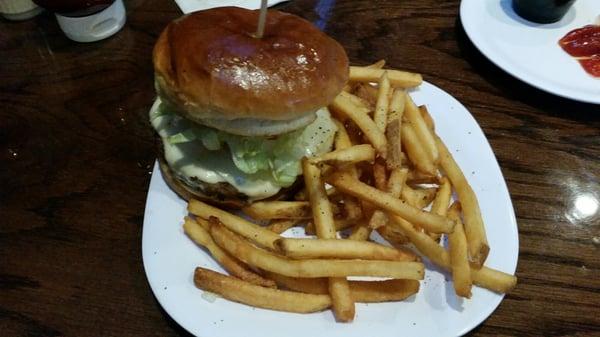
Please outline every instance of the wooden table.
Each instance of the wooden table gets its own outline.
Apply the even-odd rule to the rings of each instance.
[[[128,22],[122,31],[108,40],[87,44],[72,43],[61,33],[54,18],[48,14],[20,23],[0,21],[0,336],[171,336],[187,334],[165,313],[154,298],[145,277],[141,255],[141,238],[145,199],[156,151],[146,114],[154,97],[151,51],[158,34],[167,23],[181,14],[173,1],[160,0],[128,0]],[[453,95],[471,111],[489,139],[507,181],[517,215],[520,234],[519,283],[490,318],[472,332],[476,335],[600,335],[600,212],[597,208],[600,197],[600,106],[582,104],[546,94],[514,79],[485,59],[469,41],[457,17],[459,1],[320,1],[296,1],[279,7],[319,23],[345,47],[353,64],[365,64],[384,58],[390,66],[420,72],[425,78]],[[589,214],[578,212],[578,207],[593,209]]]

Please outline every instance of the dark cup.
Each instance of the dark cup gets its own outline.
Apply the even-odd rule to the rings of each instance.
[[[80,0],[33,0],[33,2],[49,11],[68,17],[79,17],[88,16],[99,12],[110,6],[116,0],[88,0],[84,1]]]
[[[551,23],[559,21],[566,13],[575,1],[576,0],[513,0],[513,8],[517,14],[527,20],[539,23]]]

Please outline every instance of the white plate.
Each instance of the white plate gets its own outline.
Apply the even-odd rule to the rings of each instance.
[[[474,286],[472,299],[461,301],[455,296],[451,281],[429,267],[419,293],[403,302],[372,304],[357,304],[356,318],[352,324],[336,323],[330,310],[313,314],[292,314],[254,308],[219,298],[212,303],[202,297],[202,291],[195,288],[192,279],[194,268],[200,266],[222,271],[207,253],[194,244],[182,231],[182,220],[186,213],[186,204],[167,187],[156,164],[150,185],[145,212],[142,248],[144,264],[148,280],[157,299],[174,320],[193,334],[206,337],[243,336],[303,337],[316,335],[339,336],[454,336],[464,334],[478,325],[499,305],[503,296]],[[493,153],[481,129],[465,107],[447,93],[428,83],[424,84],[412,94],[417,104],[426,104],[435,120],[438,132],[447,145],[466,175],[478,197],[492,250],[485,265],[510,273],[515,273],[518,255],[518,234],[515,216],[505,182]],[[299,231],[290,235],[302,235],[303,229]]]
[[[521,80],[533,86],[556,95],[589,103],[600,104],[600,79],[589,76],[575,59],[562,50],[558,43],[559,39],[572,30],[595,22],[600,14],[600,0],[577,0],[573,6],[560,21],[550,24],[538,24],[523,19],[512,10],[512,0],[461,0],[460,16],[464,29],[473,43],[485,56],[502,69]]]

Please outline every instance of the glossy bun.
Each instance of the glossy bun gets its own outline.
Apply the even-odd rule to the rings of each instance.
[[[328,105],[341,90],[348,78],[348,59],[344,50],[339,44],[302,18],[270,9],[267,16],[264,38],[254,38],[259,12],[235,7],[222,7],[202,11],[194,12],[170,23],[162,33],[155,46],[153,57],[157,90],[163,100],[175,106],[184,117],[202,123],[202,119],[245,119],[290,120],[306,116],[321,107]]]

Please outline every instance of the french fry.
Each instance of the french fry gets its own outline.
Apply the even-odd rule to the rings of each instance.
[[[396,119],[402,119],[404,114],[405,107],[405,103],[406,91],[400,88],[395,88],[390,101],[388,119],[387,118],[388,125],[392,121]]]
[[[420,283],[414,280],[385,280],[383,281],[349,281],[349,285],[354,301],[362,303],[370,303],[392,301],[400,301],[418,292]],[[304,278],[292,278],[272,273],[266,274],[278,284],[288,289],[295,291],[312,294],[328,294],[327,279],[319,278],[314,278],[310,279]]]
[[[386,169],[385,165],[384,165],[377,162],[373,164],[373,174],[375,185],[376,188],[382,190],[386,190],[387,186],[387,176]]]
[[[207,248],[215,260],[227,271],[231,274],[243,280],[256,285],[265,287],[276,288],[276,284],[272,280],[266,279],[252,271],[244,264],[225,252],[217,245],[215,243],[206,228],[204,228],[207,224],[202,225],[187,216],[183,226],[185,232],[193,241],[202,246]],[[200,219],[200,222],[206,222],[206,220]]]
[[[353,91],[349,91],[362,98],[367,102],[369,107],[374,107],[376,103],[377,91],[374,87],[366,83],[353,83]],[[385,65],[385,60],[380,60],[372,64],[363,67],[365,68],[382,69]]]
[[[433,163],[437,163],[439,157],[439,153],[435,141],[434,136],[422,117],[421,113],[413,101],[409,94],[405,96],[405,106],[404,115],[411,124],[415,133],[427,154]]]
[[[305,201],[258,201],[260,202],[255,202],[241,210],[245,213],[256,220],[283,219],[311,219],[311,211],[309,202]]]
[[[408,170],[404,168],[393,169],[388,180],[386,188],[378,188],[382,190],[387,190],[394,198],[398,198],[400,196]],[[377,229],[386,225],[388,221],[388,217],[384,212],[380,210],[375,210],[369,221],[368,227],[372,229]],[[377,179],[375,179],[376,183],[377,186]]]
[[[308,201],[258,201],[242,209],[247,215],[256,220],[289,219],[312,219],[310,205]],[[331,204],[330,206],[334,214],[339,214],[342,212],[337,205]]]
[[[394,246],[398,247],[404,245],[410,241],[404,234],[388,224],[384,226],[377,229],[377,232],[388,242]]]
[[[302,160],[302,167],[306,190],[308,194],[315,226],[317,237],[323,239],[335,239],[337,238],[332,211],[327,197],[319,168],[313,165],[309,161],[307,157]],[[347,280],[343,277],[334,277],[328,279],[329,285],[329,291],[332,298],[332,302],[335,315],[338,320],[345,322],[353,320],[355,313],[355,306],[351,296]],[[279,249],[285,248],[285,242],[279,241]]]
[[[384,59],[381,59],[372,64],[365,66],[365,68],[380,69],[381,69],[385,66],[386,62]]]
[[[418,292],[420,285],[418,281],[412,280],[386,280],[384,281],[350,281],[350,288],[352,296],[356,302],[367,303],[394,301],[400,301],[405,299]]]
[[[416,169],[430,176],[435,176],[437,172],[436,168],[431,158],[427,154],[427,153],[416,134],[410,122],[401,123],[401,132],[402,144],[410,161]]]
[[[327,182],[335,187],[339,190],[369,202],[387,211],[402,217],[414,223],[431,232],[440,233],[448,233],[453,230],[454,222],[444,217],[426,212],[410,206],[395,198],[390,194],[376,189],[342,172],[337,172],[327,178]]]
[[[447,213],[449,203],[451,199],[451,187],[450,183],[446,177],[442,178],[438,189],[437,190],[435,198],[432,205],[431,212],[440,215],[445,216]]]
[[[398,217],[393,217],[394,221],[390,221],[390,224],[384,228],[390,227],[391,225],[400,230],[406,235],[417,250],[435,264],[449,271],[451,267],[450,257],[447,251],[429,236],[423,232],[418,231],[409,223]],[[479,269],[475,269],[471,264],[470,268],[471,276],[474,284],[499,293],[505,293],[513,289],[517,282],[517,278],[513,275],[489,268],[484,266]]]
[[[432,239],[425,233],[414,228],[412,224],[398,216],[390,214],[388,214],[390,218],[388,225],[400,230],[419,251],[434,263],[447,269],[450,267],[450,259],[448,253],[444,250],[445,249]]]
[[[337,238],[333,215],[330,204],[326,194],[324,184],[321,179],[321,174],[319,168],[310,163],[309,158],[304,158],[302,161],[303,176],[305,181],[305,187],[309,197],[310,207],[315,225],[317,237],[325,239],[333,238]]]
[[[439,215],[446,216],[448,208],[449,203],[451,199],[451,187],[450,183],[448,179],[443,176],[440,181],[440,184],[435,197],[431,208],[431,212]],[[429,233],[430,237],[439,242],[441,235],[437,233]]]
[[[422,105],[418,107],[420,113],[426,125],[433,134],[435,131],[435,125],[434,121],[425,105]]]
[[[408,173],[407,180],[406,178],[406,183],[410,185],[419,184],[439,184],[439,177],[435,174],[429,174],[416,170],[410,170]]]
[[[345,195],[343,198],[343,207],[345,212],[343,217],[348,220],[357,221],[361,220],[363,218],[362,209],[360,205],[354,197],[349,196]],[[337,224],[336,227],[337,229]]]
[[[423,207],[418,207],[418,203],[417,201],[418,197],[416,196],[414,191],[410,186],[406,185],[402,188],[401,195],[401,199],[411,206],[417,208],[421,208]]]
[[[361,224],[358,224],[353,227],[351,234],[348,236],[348,240],[355,241],[366,241],[370,236],[371,232],[371,228],[368,227]]]
[[[471,294],[472,282],[468,257],[466,237],[465,236],[462,223],[460,219],[460,204],[456,201],[450,208],[448,216],[456,222],[454,231],[448,235],[449,246],[450,266],[454,287],[456,294],[463,297],[470,298]]]
[[[473,283],[481,287],[494,291],[498,293],[507,293],[515,287],[517,283],[517,278],[513,275],[509,274],[493,269],[484,266],[478,270],[474,268],[471,268],[471,276],[473,280]]]
[[[360,97],[349,92],[347,96],[346,94],[346,98],[354,105],[361,108],[362,109],[367,109],[363,111],[370,115],[374,108],[374,104],[372,104],[370,99],[366,98]]]
[[[324,154],[320,156],[310,158],[309,161],[312,164],[327,164],[337,166],[349,165],[364,161],[371,162],[375,160],[375,150],[370,144],[361,144],[352,146],[342,149],[335,150]]]
[[[376,62],[363,67],[368,68],[380,69],[384,67],[385,65],[385,60],[380,60]],[[362,84],[360,83],[352,83],[348,82],[344,87],[342,90],[352,93],[356,88],[356,86]]]
[[[489,252],[489,247],[481,213],[477,199],[474,192],[464,176],[463,173],[446,147],[440,139],[436,137],[436,142],[440,155],[440,165],[446,174],[452,185],[455,189],[462,206],[464,222],[464,228],[468,244],[470,261],[475,268],[480,268],[484,263]]]
[[[302,189],[294,195],[294,200],[299,201],[307,201],[307,197],[304,189]],[[326,189],[326,194],[327,192],[328,197],[330,197],[336,194],[337,192],[334,187],[329,187],[331,188]],[[334,212],[335,214],[335,209]]]
[[[334,123],[336,124],[337,130],[334,140],[334,148],[337,150],[345,149],[351,147],[352,143],[349,135],[344,124],[337,120],[338,119],[333,119]]]
[[[408,173],[408,169],[404,168],[398,168],[391,171],[388,181],[387,191],[394,197],[398,199],[401,195],[401,191],[405,185]]]
[[[341,231],[349,228],[353,226],[357,223],[357,220],[353,219],[334,219],[335,230],[337,231]],[[306,224],[305,229],[305,234],[308,235],[316,235],[316,231],[315,229],[314,222],[311,221]]]
[[[367,83],[357,83],[354,90],[353,94],[356,96],[361,98],[366,104],[369,110],[374,109],[377,103],[377,99],[378,89],[375,87]]]
[[[385,132],[388,116],[389,101],[388,97],[390,90],[390,83],[387,74],[385,70],[379,80],[377,101],[373,117],[375,123],[381,132]]]
[[[432,187],[433,188],[414,189],[407,185],[405,185],[402,190],[401,195],[402,200],[406,201],[410,205],[417,208],[423,208],[430,204],[434,200],[437,189]]]
[[[388,147],[387,151],[388,155],[386,162],[388,169],[401,168],[404,157],[402,150],[401,126],[404,108],[405,95],[406,95],[404,91],[400,89],[396,89],[393,93],[389,108],[389,114],[385,131]]]
[[[425,188],[419,188],[413,189],[414,193],[417,198],[417,207],[423,208],[431,204],[432,201],[434,200],[436,195],[437,189],[436,187],[427,187]]]
[[[400,194],[400,190],[396,190],[396,184],[398,183],[398,179],[403,179],[398,175],[406,172],[406,170],[400,169],[394,169],[390,175],[390,179],[386,181],[385,171],[385,167],[376,165],[373,166],[373,175],[375,179],[375,187],[381,190],[387,190],[392,196],[396,198]],[[387,215],[383,211],[379,210],[375,210],[371,216],[368,226],[371,229],[376,229],[382,227],[386,225],[388,220]],[[406,178],[406,175],[403,177]]]
[[[278,219],[271,221],[265,228],[275,233],[280,234],[297,225],[298,225],[301,220],[297,219]]]
[[[386,165],[389,170],[402,167],[402,164],[404,160],[404,153],[402,152],[401,119],[397,118],[390,121],[387,125],[385,134],[387,141],[387,156]]]
[[[331,297],[335,316],[338,321],[349,322],[353,320],[355,315],[355,304],[350,291],[348,283],[345,277],[331,277],[328,279],[329,293]]]
[[[211,225],[209,221],[203,218],[199,217],[197,217],[194,219],[188,216],[184,216],[184,233],[185,231],[185,224],[191,221],[193,224],[202,227],[208,234],[210,231],[210,227]],[[204,246],[201,242],[195,242],[197,243]],[[195,241],[197,241],[194,239],[199,237],[192,238],[194,242]]]
[[[289,238],[282,238],[276,242],[277,247],[284,255],[294,259],[319,258],[353,259],[376,260],[405,261],[417,261],[416,255],[390,247],[384,246],[373,242],[336,239],[311,239]]]
[[[257,307],[288,312],[307,313],[321,311],[331,306],[331,298],[327,295],[310,294],[267,288],[255,285],[236,278],[224,275],[201,267],[196,267],[194,274],[194,282],[197,287],[203,290],[215,293],[229,300]]]
[[[343,90],[352,93],[356,91],[358,87],[362,85],[362,83],[353,83],[349,82],[344,86]],[[363,67],[367,68],[380,69],[384,67],[385,65],[385,60],[382,59],[372,64]],[[374,106],[375,102],[373,102]]]
[[[368,115],[369,110],[366,106],[357,104],[353,100],[352,95],[342,91],[334,100],[331,105],[334,111],[340,113],[353,121],[357,125],[380,155],[385,158],[387,150],[387,141],[383,132],[379,130],[379,129],[375,123]]]
[[[275,250],[274,242],[281,237],[277,234],[272,232],[260,226],[227,212],[197,200],[191,199],[188,204],[188,212],[205,219],[208,219],[212,216],[219,218],[222,224],[234,232],[264,247]]]
[[[363,213],[363,217],[366,219],[370,219],[373,214],[377,209],[373,204],[365,200],[359,199]]]
[[[336,125],[338,130],[336,134],[336,137],[334,141],[334,146],[336,150],[341,150],[349,148],[353,145],[349,135],[345,126],[340,122],[335,119],[333,120]],[[348,165],[345,169],[353,175],[353,176],[358,177],[359,175],[355,165]],[[349,207],[353,207],[350,204]]]
[[[365,143],[365,137],[363,132],[358,126],[355,122],[340,114],[336,114],[331,105],[330,106],[330,111],[332,111],[332,113],[337,115],[336,117],[344,118],[346,129],[349,136],[353,144],[360,144]]]
[[[289,290],[312,294],[329,294],[328,283],[328,278],[304,278],[290,277],[268,271],[264,271],[264,274],[270,279],[276,282],[279,287],[289,289]]]
[[[387,215],[383,212],[380,210],[376,210],[371,217],[368,224],[368,228],[372,229],[376,229],[382,227],[386,225],[388,221]]]
[[[393,87],[410,88],[418,86],[422,83],[422,76],[419,74],[396,70],[382,69],[376,69],[354,66],[350,66],[350,71],[349,80],[356,82],[377,82],[381,77],[384,71],[387,71],[390,83]]]
[[[321,277],[375,276],[402,279],[422,279],[424,275],[424,267],[422,263],[416,262],[369,260],[338,260],[316,259],[292,260],[257,247],[218,223],[218,219],[212,218],[216,222],[211,225],[211,234],[215,242],[226,251],[248,265],[279,274],[292,277],[304,277],[308,278]]]

